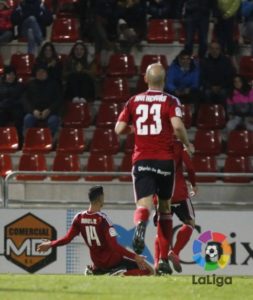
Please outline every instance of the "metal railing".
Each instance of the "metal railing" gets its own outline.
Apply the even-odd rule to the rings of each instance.
[[[86,171],[78,172],[73,172],[53,171],[13,171],[6,176],[4,180],[1,178],[2,189],[3,199],[3,207],[6,208],[8,207],[9,197],[9,184],[11,180],[12,179],[18,175],[29,175],[52,176],[58,175],[63,176],[78,176],[82,177],[91,176],[103,176],[109,177],[111,176],[117,178],[115,177],[126,176],[131,176],[131,172],[105,172],[107,173],[101,172],[84,172]],[[229,177],[252,177],[253,179],[253,173],[234,173],[212,172],[198,172],[197,171],[196,176],[205,177],[222,177],[220,178]],[[23,180],[19,180],[18,182],[19,182]],[[57,181],[53,181],[51,182],[55,182]]]

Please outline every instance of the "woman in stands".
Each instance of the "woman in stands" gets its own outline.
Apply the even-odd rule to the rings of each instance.
[[[239,127],[242,127],[252,131],[253,129],[253,91],[251,86],[244,77],[240,75],[236,75],[233,79],[233,85],[231,89],[229,97],[227,100],[227,110],[229,119],[226,126],[229,132]]]

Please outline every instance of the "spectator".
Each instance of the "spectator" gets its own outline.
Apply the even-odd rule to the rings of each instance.
[[[24,116],[22,101],[21,101],[24,90],[24,85],[18,82],[15,68],[11,66],[6,66],[0,83],[0,127],[6,126],[13,122],[16,128],[19,135],[20,143],[22,139],[22,130],[23,114]]]
[[[18,34],[28,40],[28,54],[35,54],[36,46],[40,46],[43,40],[46,35],[46,26],[49,26],[52,22],[52,15],[50,11],[45,7],[41,0],[23,0],[17,7],[14,11],[12,15],[12,20],[13,24],[18,26]]]
[[[216,18],[215,31],[218,41],[222,48],[223,52],[231,56],[235,53],[235,46],[234,35],[237,19],[237,14],[240,8],[241,0],[216,0],[215,4],[214,15]]]
[[[229,132],[235,129],[239,126],[246,127],[247,130],[253,131],[253,91],[251,86],[243,76],[237,75],[233,79],[233,85],[228,97],[227,102],[227,110],[229,118],[228,122],[226,127]]]
[[[86,47],[82,41],[77,41],[72,48],[69,56],[66,61],[65,66],[65,77],[66,83],[65,98],[74,102],[84,102],[88,101],[89,102],[95,100],[95,88],[93,79],[90,73],[87,58],[87,51]]]
[[[199,66],[194,60],[191,56],[189,52],[185,50],[182,50],[169,67],[167,71],[165,86],[165,90],[170,93],[176,96],[180,99],[182,103],[197,103],[199,98]]]
[[[26,91],[24,98],[24,104],[27,115],[26,113],[24,120],[24,133],[28,128],[35,127],[42,122],[47,124],[51,131],[53,138],[58,130],[60,123],[60,116],[59,118],[61,107],[61,92],[58,83],[50,79],[48,75],[48,69],[46,65],[37,65],[35,71],[35,79],[28,83]]]
[[[171,1],[161,0],[151,0],[147,1],[147,15],[155,19],[167,19],[169,15],[170,9],[171,11]]]
[[[11,21],[11,17],[12,11],[9,7],[8,3],[5,1],[1,0],[0,3],[0,44],[9,42],[12,40],[13,32],[13,27]]]
[[[201,85],[203,92],[204,97],[206,102],[211,103],[222,104],[225,108],[226,104],[226,99],[228,95],[228,90],[231,85],[233,76],[234,76],[235,72],[234,68],[229,58],[223,55],[222,53],[220,44],[214,42],[210,44],[209,50],[208,57],[203,60],[200,66],[200,71]]]
[[[35,62],[35,69],[37,64],[40,64],[38,65],[44,64],[47,66],[48,70],[48,74],[50,78],[60,83],[61,83],[62,79],[62,64],[56,51],[54,45],[50,42],[46,42],[42,47]]]
[[[213,0],[186,0],[184,8],[185,14],[184,13],[185,23],[185,30],[186,36],[185,49],[192,53],[193,47],[194,38],[196,33],[198,34],[199,42],[198,55],[201,59],[205,56],[207,49],[207,42],[209,26],[210,13],[211,13],[213,6]]]
[[[253,55],[253,1],[251,0],[247,0],[242,2],[242,7],[241,12],[243,19],[243,33],[244,37],[250,41],[251,47],[251,55]]]

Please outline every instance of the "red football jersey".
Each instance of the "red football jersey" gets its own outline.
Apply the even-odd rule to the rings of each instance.
[[[133,163],[139,160],[151,159],[152,160],[166,160],[173,159],[173,129],[170,120],[173,117],[182,117],[181,106],[180,101],[175,97],[160,91],[152,90],[148,90],[145,92],[137,95],[131,98],[126,104],[118,119],[120,121],[133,124],[135,131],[135,146],[133,156]]]
[[[176,203],[186,199],[189,197],[188,192],[188,190],[185,178],[183,174],[184,170],[184,165],[188,175],[188,179],[192,185],[193,187],[196,184],[195,173],[194,169],[193,164],[189,155],[181,142],[175,142],[174,147],[175,162],[176,172],[175,183],[174,192],[172,198],[172,203]]]
[[[81,234],[86,243],[89,248],[90,252],[90,256],[96,268],[104,269],[108,269],[115,266],[125,257],[132,259],[135,259],[135,254],[129,251],[117,243],[116,236],[116,232],[111,222],[105,213],[99,212],[93,212],[85,211],[77,214],[74,218],[71,226],[65,237],[59,239],[51,242],[52,247],[64,245],[70,242],[77,235]]]

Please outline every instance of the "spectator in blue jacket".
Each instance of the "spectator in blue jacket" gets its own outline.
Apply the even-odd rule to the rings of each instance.
[[[199,98],[199,66],[194,60],[191,56],[190,52],[186,50],[182,50],[169,67],[166,75],[165,90],[170,93],[176,96],[180,99],[182,103],[196,103]]]
[[[25,37],[28,41],[28,53],[35,54],[36,46],[40,46],[43,40],[46,35],[46,26],[49,26],[53,21],[51,12],[45,7],[41,0],[23,0],[17,7],[12,14],[12,20],[13,24],[18,26],[18,32],[19,36]]]

